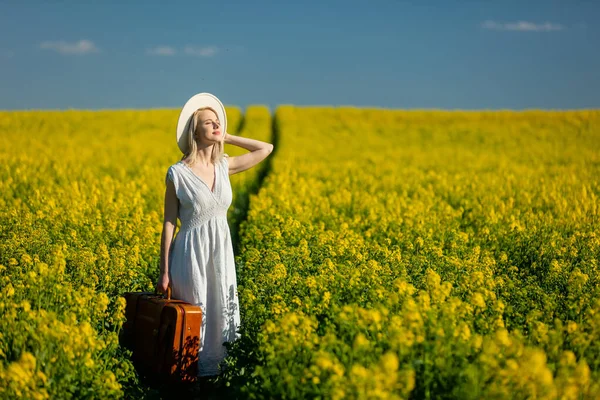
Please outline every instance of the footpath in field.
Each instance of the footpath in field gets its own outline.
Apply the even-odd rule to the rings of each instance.
[[[277,109],[274,124],[278,141],[270,172],[256,196],[252,196],[247,218],[240,226],[240,247],[237,265],[244,337],[230,349],[232,367],[223,376],[238,398],[523,398],[600,397],[600,297],[598,263],[599,233],[600,111],[556,112],[432,112],[283,106]]]

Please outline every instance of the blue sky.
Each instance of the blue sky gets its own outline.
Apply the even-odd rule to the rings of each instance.
[[[562,1],[409,1],[262,1],[75,1],[57,0],[35,1],[0,0],[0,110],[44,109],[114,109],[179,108],[196,92],[211,92],[225,104],[242,107],[262,103],[273,108],[280,104],[352,106],[413,109],[574,109],[600,108],[599,1]]]

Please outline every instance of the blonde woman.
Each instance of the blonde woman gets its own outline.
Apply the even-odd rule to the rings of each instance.
[[[189,99],[181,112],[177,129],[177,142],[183,154],[182,160],[170,166],[167,171],[161,251],[160,275],[157,284],[157,290],[163,294],[171,286],[172,297],[200,306],[203,314],[200,336],[198,375],[202,377],[214,377],[222,372],[219,365],[226,355],[226,349],[223,343],[239,339],[240,316],[234,255],[227,217],[227,211],[232,202],[232,188],[228,176],[250,169],[265,159],[273,150],[272,144],[228,134],[224,105],[214,96],[207,93],[200,93]],[[250,151],[240,156],[230,157],[224,153],[225,142]],[[181,227],[173,241],[177,217],[181,222]]]

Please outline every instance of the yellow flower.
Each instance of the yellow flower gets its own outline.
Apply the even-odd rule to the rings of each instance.
[[[576,364],[576,358],[575,354],[571,351],[567,350],[562,353],[561,362],[561,363],[566,365],[573,366]]]
[[[350,371],[351,376],[361,379],[365,379],[369,377],[369,372],[366,368],[361,365],[357,364],[353,364]]]
[[[479,308],[485,309],[486,305],[483,295],[481,293],[477,292],[478,293],[473,293],[471,297],[471,304]]]
[[[398,370],[399,364],[399,360],[396,354],[391,352],[387,352],[382,355],[380,361],[380,365],[384,373],[389,373],[393,374]]]
[[[513,343],[512,342],[506,329],[499,329],[496,333],[496,340],[504,346],[509,346]]]
[[[575,370],[575,375],[578,383],[583,386],[588,385],[590,382],[590,376],[591,376],[589,367],[585,360],[583,360],[583,359],[579,361]]]
[[[577,385],[573,384],[568,384],[562,388],[562,395],[561,399],[570,400],[575,400],[579,398],[580,396],[579,389]]]
[[[36,360],[34,356],[29,352],[26,351],[21,354],[21,356],[19,360],[8,365],[7,374],[9,380],[14,382],[21,386],[28,386],[31,379],[33,379],[36,366]]]
[[[87,355],[86,353],[86,358],[84,364],[87,368],[92,368],[95,364],[93,360],[89,356],[89,352]]]
[[[413,285],[412,285],[408,283],[404,280],[399,278],[394,281],[394,283],[400,295],[412,295],[416,290]]]
[[[462,322],[460,325],[455,331],[454,333],[454,337],[458,337],[462,340],[464,341],[468,341],[470,339],[471,335],[471,331],[469,327],[466,323]]]
[[[21,302],[21,306],[25,312],[27,312],[31,310],[31,306],[29,302],[30,301],[24,300]]]
[[[353,346],[356,349],[363,347],[368,347],[369,345],[369,341],[365,336],[364,334],[360,333],[358,333],[355,338]]]
[[[95,306],[96,310],[99,314],[105,312],[107,308],[109,303],[109,299],[107,295],[106,294],[102,292],[101,294],[100,292],[96,298]]]

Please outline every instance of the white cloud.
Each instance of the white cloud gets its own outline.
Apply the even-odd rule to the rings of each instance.
[[[215,55],[217,51],[217,48],[213,46],[202,47],[186,46],[184,50],[186,54],[194,56],[211,57]]]
[[[489,20],[483,22],[481,26],[485,29],[497,30],[510,31],[537,31],[539,32],[558,31],[566,29],[563,25],[546,22],[542,24],[537,24],[532,22],[524,21],[520,21],[509,23],[501,23]]]
[[[99,50],[94,43],[88,40],[79,40],[78,42],[72,43],[68,43],[64,41],[45,41],[40,44],[40,48],[52,50],[56,51],[61,54],[85,54],[90,53],[99,52]]]
[[[171,56],[176,54],[176,50],[174,48],[167,46],[157,46],[157,47],[150,49],[147,50],[147,54],[161,56]]]

